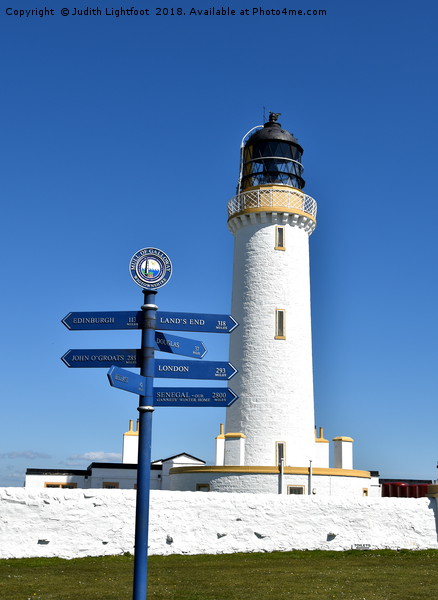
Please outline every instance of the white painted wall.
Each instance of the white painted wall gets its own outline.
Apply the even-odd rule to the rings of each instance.
[[[230,386],[240,398],[227,409],[226,432],[242,432],[247,436],[245,447],[245,465],[272,466],[276,464],[276,442],[286,442],[285,466],[308,466],[309,460],[314,458],[314,410],[313,387],[308,232],[294,224],[293,215],[283,214],[254,213],[233,218],[229,225],[235,238],[232,306],[231,314],[240,324],[230,335],[230,360],[240,372],[230,381]],[[286,309],[286,340],[275,339],[275,309]],[[275,249],[275,225],[285,225],[285,251]]]
[[[79,488],[84,488],[89,487],[89,481],[85,480],[85,476],[75,475],[67,475],[63,474],[59,475],[47,474],[43,475],[39,474],[26,474],[25,479],[25,484],[26,488],[37,489],[43,489],[45,483],[51,483],[74,484]]]
[[[373,548],[438,548],[436,515],[437,511],[436,499],[359,498],[351,499],[243,494],[168,492],[151,492],[150,535],[150,554],[212,554],[242,552],[318,549],[345,550],[357,544],[368,544]],[[22,488],[0,488],[0,558],[16,558],[38,556],[58,556],[64,558],[120,554],[133,551],[134,535],[135,491],[129,490],[56,490],[34,491]]]
[[[122,462],[130,464],[137,464],[138,460],[138,444],[139,436],[128,432],[124,434],[123,439]]]
[[[330,444],[322,442],[315,442],[314,451],[313,467],[317,467],[328,468],[329,466],[329,456]]]
[[[350,438],[345,438],[342,437],[338,438],[334,438],[334,468],[347,469],[353,469],[353,440]]]
[[[264,494],[278,494],[280,479],[280,474],[240,473],[223,473],[205,472],[183,473],[173,472],[170,478],[170,489],[174,491],[195,491],[197,484],[209,484],[212,492]],[[313,475],[310,492],[316,495],[331,497],[352,498],[359,498],[365,495],[376,497],[381,497],[380,485],[377,478],[349,477],[323,475]],[[284,474],[284,490],[286,494],[287,485],[297,485],[304,486],[305,494],[309,494],[309,475]]]
[[[118,469],[116,463],[113,469],[109,468],[101,469],[97,467],[93,468],[91,477],[90,478],[89,488],[102,488],[104,482],[118,482],[120,489],[134,489],[137,479],[137,469]]]
[[[115,482],[119,484],[120,489],[134,489],[137,478],[137,469],[118,469],[115,463],[114,468],[104,468],[93,467],[91,476],[86,477],[75,475],[54,475],[49,473],[45,474],[26,474],[25,481],[26,488],[33,489],[45,489],[45,483],[75,483],[78,488],[88,489],[93,488],[102,488],[104,482]],[[156,472],[151,471],[151,486],[156,486],[157,478]]]
[[[216,466],[220,466],[224,465],[225,445],[225,438],[223,434],[217,436],[215,442],[216,440],[215,449],[215,464]]]
[[[245,465],[245,436],[237,437],[229,433],[225,435],[225,443],[224,460],[224,464],[227,465],[241,466]]]
[[[164,461],[163,462],[161,477],[161,490],[167,490],[171,489],[171,477],[169,471],[173,468],[178,467],[182,467],[199,466],[204,465],[204,462],[183,453]]]

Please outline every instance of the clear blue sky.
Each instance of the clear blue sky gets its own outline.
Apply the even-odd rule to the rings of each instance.
[[[1,360],[0,485],[22,485],[26,467],[86,466],[92,459],[116,459],[129,419],[136,419],[137,397],[109,387],[105,369],[67,369],[59,359],[68,348],[132,348],[139,345],[138,332],[69,332],[59,321],[70,311],[136,310],[142,302],[141,292],[128,275],[130,255],[146,245],[162,248],[172,259],[175,274],[157,298],[160,310],[227,313],[230,309],[233,239],[226,226],[226,202],[235,193],[240,141],[247,130],[263,121],[263,108],[282,113],[280,120],[303,144],[306,191],[318,201],[318,226],[310,241],[311,261],[316,425],[325,427],[326,438],[347,434],[355,439],[355,468],[380,470],[382,477],[436,477],[438,408],[436,180],[437,82],[437,3],[328,1],[287,3],[257,2],[255,7],[326,8],[328,16],[154,16],[104,16],[60,16],[59,9],[97,5],[73,0],[46,2],[56,16],[21,18],[5,15],[3,2],[0,16],[1,138]],[[185,451],[212,462],[215,436],[224,417],[223,409],[161,409],[154,414],[153,459]],[[204,335],[208,360],[227,360],[227,336]],[[14,0],[9,6],[32,9],[41,3]],[[227,5],[237,10],[253,5],[234,3]],[[187,11],[193,6],[183,2],[173,3]],[[205,1],[193,7],[210,8]]]

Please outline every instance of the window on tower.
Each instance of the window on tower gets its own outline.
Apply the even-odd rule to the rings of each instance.
[[[275,309],[275,339],[279,339],[283,340],[286,339],[285,320],[285,309]]]
[[[276,442],[276,462],[277,466],[281,465],[282,461],[284,462],[286,458],[285,456],[286,448],[286,443],[284,442]]]
[[[285,250],[285,227],[283,226],[276,226],[275,237],[275,249],[278,250]]]

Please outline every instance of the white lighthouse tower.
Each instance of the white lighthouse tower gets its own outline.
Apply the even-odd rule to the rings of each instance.
[[[210,466],[176,468],[171,470],[172,489],[205,490],[228,492],[251,492],[338,495],[374,495],[376,484],[370,472],[353,470],[353,439],[345,435],[334,438],[334,466],[329,467],[329,441],[324,438],[322,427],[316,434],[314,411],[310,289],[309,238],[316,227],[316,201],[304,192],[302,157],[303,149],[293,134],[282,128],[277,113],[270,113],[269,122],[251,129],[244,137],[241,148],[241,162],[237,193],[228,203],[228,227],[234,237],[232,315],[240,325],[230,335],[230,360],[239,372],[230,382],[230,387],[240,397],[227,409],[225,428],[221,425],[220,432],[216,439],[216,462]]]
[[[314,458],[315,447],[309,261],[309,237],[316,225],[316,201],[302,191],[304,184],[301,160],[303,150],[296,139],[277,122],[277,115],[271,113],[269,121],[249,137],[243,148],[241,160],[242,164],[237,196],[228,203],[228,226],[235,238],[232,307],[232,315],[240,324],[230,342],[230,359],[239,372],[232,382],[232,388],[240,397],[227,411],[225,435],[240,433],[245,465],[274,466],[283,462],[284,466],[307,467]],[[233,460],[225,437],[225,465]]]

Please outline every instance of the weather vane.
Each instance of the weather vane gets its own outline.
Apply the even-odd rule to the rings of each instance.
[[[271,112],[269,114],[269,122],[277,122],[279,116],[281,116],[281,113],[277,113]]]

